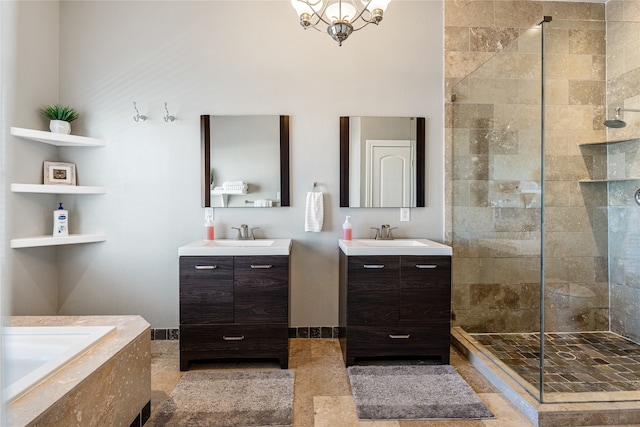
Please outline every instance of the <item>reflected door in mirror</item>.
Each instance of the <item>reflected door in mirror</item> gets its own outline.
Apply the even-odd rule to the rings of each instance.
[[[341,186],[340,207],[425,207],[425,118],[416,117],[340,117],[340,174]]]

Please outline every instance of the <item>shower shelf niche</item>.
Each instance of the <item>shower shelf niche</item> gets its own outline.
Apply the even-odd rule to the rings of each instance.
[[[585,149],[588,150],[594,149],[593,153],[598,152],[598,156],[602,159],[606,159],[606,166],[602,161],[601,171],[605,171],[608,176],[611,170],[616,170],[615,165],[617,163],[622,165],[618,174],[613,173],[610,175],[619,175],[621,176],[603,177],[577,180],[580,183],[607,183],[628,182],[640,180],[640,176],[626,176],[624,164],[624,158],[619,158],[620,154],[624,156],[624,152],[611,154],[608,149],[615,146],[619,147],[619,144],[630,143],[639,143],[640,139],[625,139],[623,140],[617,140],[598,142],[586,143],[578,144],[581,150]],[[601,172],[601,176],[606,173]]]
[[[16,127],[11,127],[10,131],[12,135],[22,138],[59,147],[69,148],[76,147],[81,148],[102,147],[106,146],[106,141],[102,139],[73,135],[59,134],[46,131],[35,130]],[[90,233],[88,234],[72,234],[68,236],[56,236],[48,235],[11,239],[10,247],[15,249],[24,248],[91,243],[107,241],[107,236],[102,233]],[[47,185],[41,184],[11,183],[11,192],[22,193],[89,195],[100,195],[106,193],[106,188],[101,186]]]

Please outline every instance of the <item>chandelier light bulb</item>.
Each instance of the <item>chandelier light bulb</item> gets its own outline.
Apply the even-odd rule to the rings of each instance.
[[[338,23],[353,22],[357,12],[356,8],[352,5],[346,2],[338,1],[326,7],[326,16],[332,24]]]

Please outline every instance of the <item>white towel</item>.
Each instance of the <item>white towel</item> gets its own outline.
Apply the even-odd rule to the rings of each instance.
[[[248,185],[242,181],[224,181],[222,185],[223,190],[228,190],[243,191],[248,189]]]
[[[305,232],[319,232],[322,230],[323,222],[323,192],[308,192],[306,200],[305,221]]]
[[[254,200],[254,207],[272,207],[273,205],[273,204],[272,200],[264,199]]]

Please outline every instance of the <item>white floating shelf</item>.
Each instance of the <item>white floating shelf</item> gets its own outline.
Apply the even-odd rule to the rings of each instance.
[[[38,236],[26,238],[12,239],[10,243],[11,248],[23,248],[36,247],[53,246],[101,242],[107,239],[106,234],[74,234],[76,235],[62,236]]]
[[[69,147],[102,147],[106,146],[106,141],[102,139],[92,138],[74,135],[59,134],[46,131],[41,131],[15,127],[11,127],[11,134],[18,137],[29,139],[56,146]]]
[[[98,186],[77,186],[55,185],[30,184],[11,183],[11,192],[30,193],[63,194],[106,194],[106,187]]]

